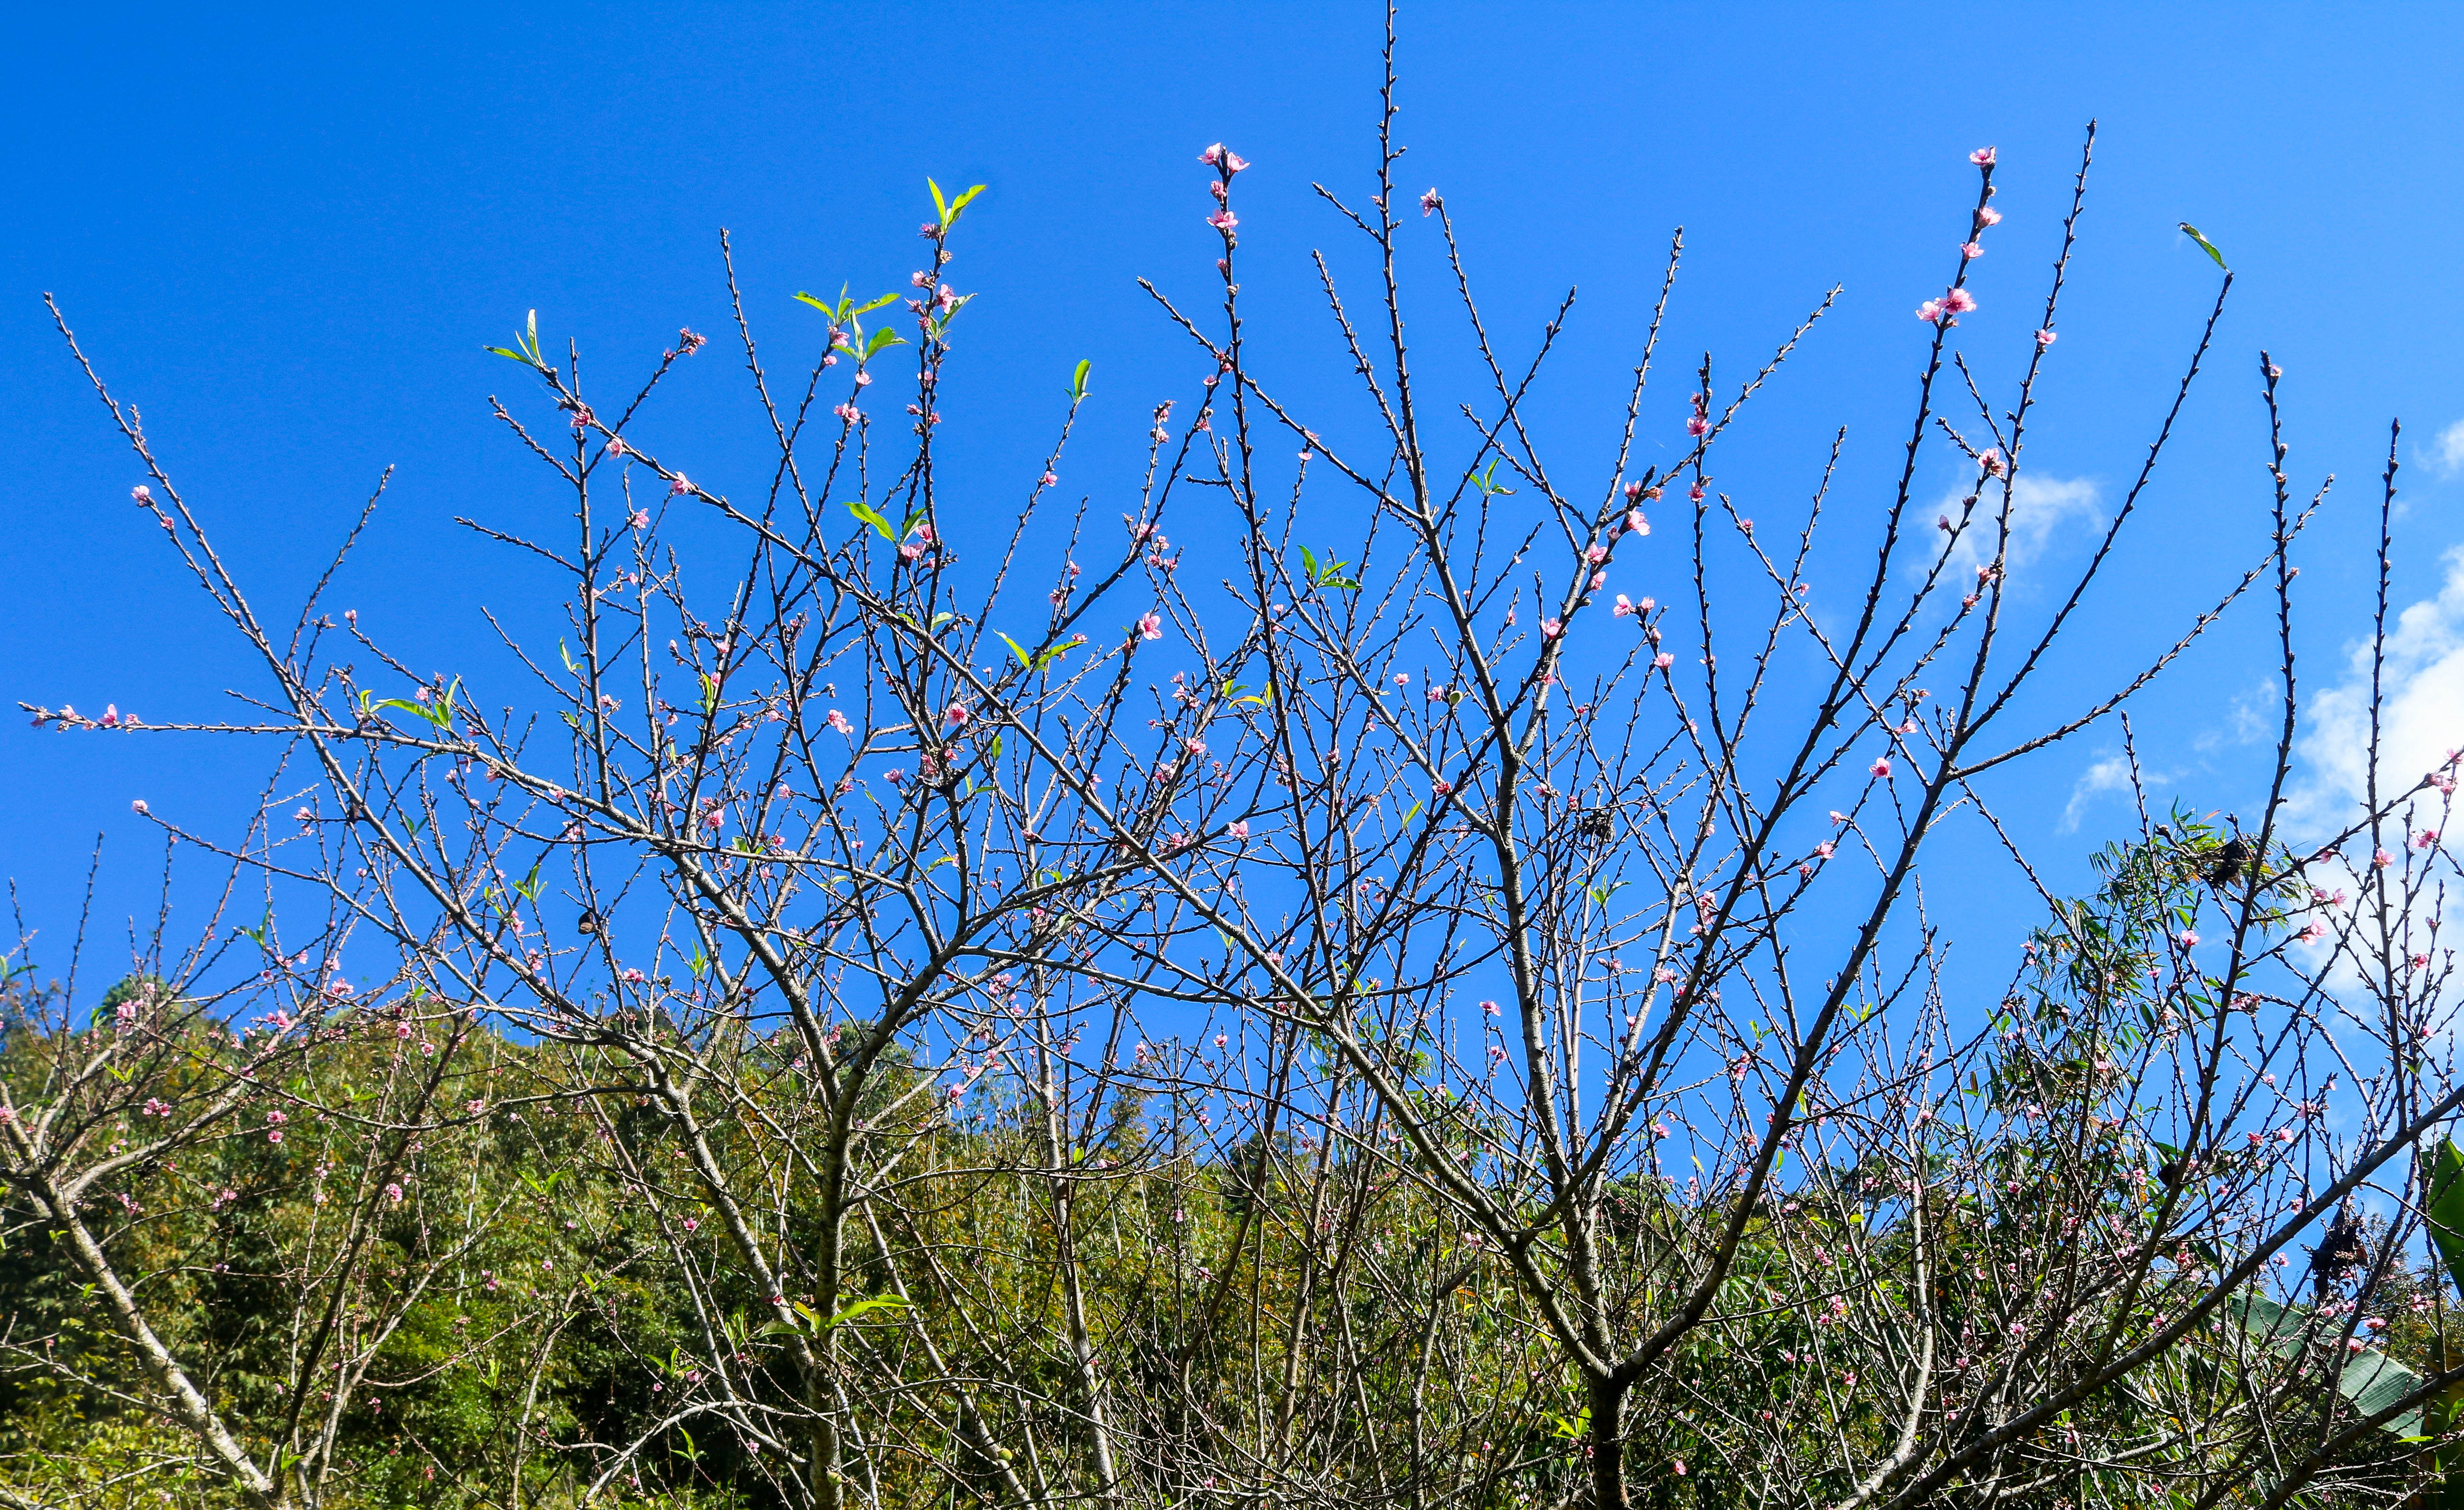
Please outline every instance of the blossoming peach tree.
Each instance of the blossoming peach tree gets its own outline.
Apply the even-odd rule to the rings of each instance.
[[[2227,272],[2137,476],[2082,566],[2028,581],[2011,542],[2089,173],[2083,152],[2050,280],[1997,410],[1963,347],[2001,165],[1987,147],[1924,336],[1895,482],[1833,526],[1827,466],[1794,509],[1747,508],[1714,475],[1736,420],[1832,306],[1827,297],[1736,382],[1702,362],[1673,404],[1651,394],[1679,237],[1616,431],[1574,459],[1549,455],[1528,423],[1564,307],[1517,358],[1484,317],[1443,198],[1398,183],[1392,43],[1368,197],[1324,193],[1368,286],[1315,265],[1373,428],[1319,433],[1243,342],[1237,152],[1201,155],[1221,254],[1204,305],[1149,289],[1192,356],[1190,391],[1156,400],[1140,474],[1075,494],[1059,480],[1093,376],[1081,361],[1000,518],[942,483],[936,396],[971,299],[949,280],[973,190],[934,194],[912,289],[872,300],[803,295],[825,349],[782,385],[727,261],[745,393],[772,448],[755,467],[657,434],[660,389],[706,343],[687,330],[634,387],[605,391],[528,323],[498,416],[562,504],[478,528],[527,563],[561,624],[451,676],[415,668],[318,587],[283,627],[253,605],[137,420],[69,340],[145,471],[135,498],[263,672],[244,718],[158,724],[36,706],[35,722],[80,733],[271,735],[285,750],[257,823],[233,838],[146,816],[231,877],[207,938],[180,952],[158,930],[119,1000],[21,989],[0,1137],[12,1216],[124,1352],[64,1351],[21,1322],[11,1356],[161,1418],[196,1470],[259,1506],[350,1502],[353,1396],[519,1357],[510,1445],[431,1456],[429,1493],[492,1498],[539,1462],[570,1498],[722,1495],[760,1503],[1523,1503],[2341,1502],[2409,1493],[2446,1425],[2444,1166],[2416,1156],[2456,1112],[2437,927],[2450,766],[2391,776],[2333,833],[2287,829],[2297,738],[2294,547],[2322,497],[2297,494],[2263,354],[2262,538],[2209,609],[2052,722],[2021,720],[2123,553],[2233,284]],[[2274,610],[2282,711],[2268,794],[2250,824],[2147,811],[2080,899],[2043,887],[1993,801],[2007,771],[2126,711],[2222,613]],[[231,1376],[231,1337],[157,1324],[219,1240],[218,1171],[239,1147],[303,1201],[264,1242],[283,1267],[257,1326],[289,1338],[266,1384]],[[1998,987],[1951,966],[1920,861],[1960,828],[1996,848],[2046,913]],[[1478,373],[1461,438],[1438,438],[1404,337],[1411,237],[1441,247]],[[580,1338],[649,1384],[623,1408],[547,1410]],[[472,1255],[517,1219],[551,1236],[500,1322],[463,1324],[506,1274]],[[1922,521],[1921,470],[1947,457],[1967,478],[1956,507]],[[463,1319],[413,1362],[388,1340],[439,1303]],[[1234,543],[1213,582],[1169,538],[1193,527]],[[1652,429],[1683,434],[1673,465],[1637,460]]]

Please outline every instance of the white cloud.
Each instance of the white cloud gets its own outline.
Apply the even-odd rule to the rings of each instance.
[[[2272,677],[2263,677],[2242,695],[2232,699],[2225,726],[2206,730],[2193,741],[2194,748],[2205,754],[2231,744],[2250,745],[2271,741],[2280,733],[2281,708],[2281,683]]]
[[[2130,789],[2131,784],[2129,766],[2124,756],[2116,753],[2098,760],[2083,772],[2075,784],[2058,827],[2058,832],[2066,833],[2077,831],[2087,810],[2098,796],[2108,792]]]
[[[2464,746],[2464,547],[2447,553],[2447,575],[2438,595],[2406,607],[2389,629],[2384,668],[2378,774],[2382,795],[2404,791],[2448,760],[2449,752]],[[2306,778],[2294,794],[2290,817],[2297,833],[2323,833],[2359,818],[2369,777],[2370,647],[2366,639],[2351,649],[2345,679],[2307,698],[2299,747]]]
[[[2458,420],[2438,433],[2431,444],[2430,455],[2432,464],[2444,475],[2452,477],[2464,468],[2464,420]]]
[[[2012,482],[2010,531],[2007,564],[2015,570],[2042,555],[2062,535],[2090,533],[2103,523],[2097,483],[2088,477],[2062,479],[2023,473]],[[1998,485],[1989,485],[1951,552],[1947,586],[1957,587],[1959,578],[1969,578],[1995,554],[2001,498]],[[1966,490],[1958,487],[1943,496],[1934,512],[1957,524]],[[1935,557],[1926,551],[1910,565],[1918,576],[1929,569]]]

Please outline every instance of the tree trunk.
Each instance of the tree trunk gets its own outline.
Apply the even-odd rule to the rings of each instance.
[[[1623,1471],[1621,1415],[1625,1385],[1612,1379],[1595,1379],[1591,1386],[1589,1446],[1593,1478],[1595,1510],[1625,1510],[1627,1502]]]

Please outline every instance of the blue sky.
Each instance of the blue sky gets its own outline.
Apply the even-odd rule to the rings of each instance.
[[[1257,165],[1242,186],[1253,335],[1291,393],[1337,405],[1343,373],[1306,261],[1313,246],[1360,264],[1309,182],[1362,194],[1372,165],[1378,15],[1361,6],[814,6],[44,9],[20,14],[0,94],[11,236],[0,242],[0,410],[15,464],[0,475],[13,610],[0,624],[8,699],[175,719],[215,714],[221,688],[261,685],[125,495],[139,475],[51,330],[38,295],[53,290],[262,605],[289,606],[387,463],[399,466],[389,505],[341,593],[447,666],[523,579],[450,521],[541,506],[548,497],[486,414],[518,373],[480,352],[537,306],[544,330],[609,366],[652,358],[680,323],[719,334],[727,320],[715,237],[730,228],[752,318],[788,354],[818,344],[795,290],[896,287],[911,263],[926,179],[985,185],[955,270],[977,302],[950,400],[958,473],[1001,500],[1032,471],[1071,363],[1097,364],[1086,483],[1119,491],[1146,409],[1198,374],[1133,279],[1196,293],[1213,256],[1197,149],[1221,138]],[[1843,297],[1729,463],[1738,486],[1801,498],[1834,427],[1851,427],[1843,514],[1874,505],[1922,355],[1914,304],[1941,287],[1972,189],[1968,150],[1996,144],[2005,214],[1961,335],[1991,372],[2020,359],[2086,120],[2102,122],[2090,210],[2032,463],[2074,506],[2047,514],[2050,562],[2126,486],[2214,288],[2216,270],[2174,227],[2190,219],[2226,250],[2240,278],[2211,366],[2151,494],[2145,531],[2057,677],[2049,710],[2156,643],[2253,557],[2265,500],[2254,352],[2266,344],[2285,368],[2296,477],[2345,478],[2304,556],[2306,670],[2331,691],[2366,610],[2375,481],[2390,415],[2408,423],[2396,598],[2417,611],[2402,673],[2413,744],[2464,744],[2464,586],[2442,601],[2464,456],[2464,367],[2459,367],[2457,11],[2353,6],[2046,7],[2034,15],[1915,7],[1425,5],[1404,15],[1403,178],[1446,193],[1495,328],[1521,349],[1567,284],[1582,289],[1545,421],[1568,458],[1599,455],[1673,225],[1689,248],[1667,340],[1678,367],[1705,348],[1736,373],[1837,281]],[[18,720],[0,733],[0,859],[32,920],[60,929],[97,832],[114,835],[103,911],[126,913],[150,880],[129,799],[208,824],[243,812],[266,764],[257,748],[37,733]],[[2248,799],[2266,627],[2255,617],[2199,651],[2141,715],[2142,753],[2172,790],[2203,809]],[[2094,774],[2118,744],[2102,731],[2062,748],[2007,795],[2042,854],[2070,866],[2127,813]],[[668,421],[724,475],[741,438],[735,366],[701,358]],[[1415,332],[1441,381],[1460,355],[1460,323],[1433,298]],[[2323,758],[2304,775],[2325,811],[2351,772]]]

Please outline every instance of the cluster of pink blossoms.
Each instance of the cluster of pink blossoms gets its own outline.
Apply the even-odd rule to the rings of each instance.
[[[33,709],[31,725],[37,728],[52,724],[63,730],[85,728],[138,728],[143,722],[134,715],[121,715],[114,704],[107,704],[104,713],[97,719],[78,714],[73,706],[65,705],[55,712],[40,707]]]
[[[1918,319],[1939,325],[1956,324],[1956,316],[1975,310],[1976,300],[1965,288],[1953,286],[1940,299],[1925,300],[1916,311]],[[1963,260],[1971,260],[1982,255],[1984,250],[1978,237],[1982,231],[2000,222],[2002,214],[1988,205],[1980,205],[1973,213],[1970,238],[1959,247]],[[1989,178],[1997,159],[1996,148],[1989,146],[1970,152],[1968,160],[1984,170]],[[2039,331],[2039,345],[2050,344],[2052,338],[2050,331]],[[1990,183],[1984,191],[1990,196],[1992,191]]]
[[[1956,323],[1956,316],[1972,311],[1978,307],[1974,297],[1964,288],[1952,287],[1940,299],[1926,300],[1919,306],[1916,312],[1918,318],[1931,323]]]
[[[1239,222],[1228,204],[1228,186],[1232,177],[1246,168],[1250,165],[1236,153],[1229,151],[1221,142],[1210,144],[1199,156],[1200,163],[1219,168],[1219,178],[1209,187],[1219,208],[1206,217],[1206,222],[1223,236],[1227,251],[1237,243],[1236,233]]]

